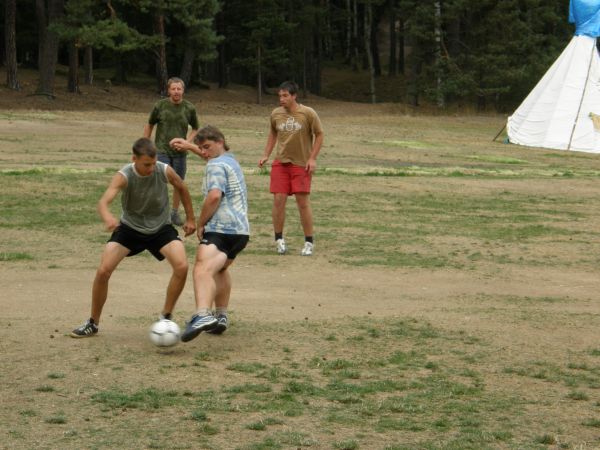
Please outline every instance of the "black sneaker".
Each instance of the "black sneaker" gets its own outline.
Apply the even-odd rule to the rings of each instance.
[[[207,333],[216,334],[221,334],[227,330],[228,326],[228,318],[225,314],[221,314],[217,316],[218,324],[212,329],[207,331]]]
[[[206,332],[216,327],[219,321],[211,314],[208,315],[194,315],[190,321],[187,325],[185,330],[181,336],[181,340],[184,342],[188,342],[198,336],[201,332],[206,331]]]
[[[93,321],[93,319],[90,319],[81,326],[73,330],[70,334],[71,337],[76,338],[80,338],[89,337],[93,336],[98,333],[98,329],[97,325]]]
[[[172,320],[172,315],[171,313],[167,313],[163,315],[162,312],[159,316],[159,320]]]

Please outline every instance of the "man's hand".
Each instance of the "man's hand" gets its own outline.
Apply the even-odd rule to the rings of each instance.
[[[119,225],[120,222],[113,216],[111,215],[104,220],[105,228],[107,231],[111,232],[115,230]]]
[[[194,218],[189,218],[191,219],[186,218],[186,222],[184,224],[182,228],[184,232],[184,236],[186,237],[192,234],[196,231],[195,221]]]
[[[258,163],[258,167],[261,168],[262,168],[267,161],[268,161],[268,157],[264,157],[260,159]]]
[[[185,152],[188,150],[187,147],[188,141],[182,138],[173,138],[169,143],[170,147],[180,152]]]
[[[305,169],[309,174],[313,174],[315,172],[317,164],[316,165],[316,160],[312,159],[309,159],[306,164]]]
[[[203,226],[198,226],[197,231],[197,235],[199,240],[201,241],[203,238],[205,227]]]

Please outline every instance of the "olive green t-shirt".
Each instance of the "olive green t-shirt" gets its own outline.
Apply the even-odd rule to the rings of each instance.
[[[187,155],[170,148],[169,143],[174,137],[187,138],[188,130],[188,126],[195,130],[199,129],[199,123],[195,107],[190,101],[183,100],[178,104],[174,104],[168,98],[157,101],[149,116],[148,123],[156,126],[155,142],[158,152],[172,156],[177,155]]]
[[[274,159],[284,163],[290,163],[297,165],[304,166],[309,159],[313,143],[313,136],[323,132],[321,123],[317,114],[312,108],[299,104],[296,110],[292,113],[281,107],[274,109],[271,114],[271,130],[277,137],[277,144],[276,153]]]

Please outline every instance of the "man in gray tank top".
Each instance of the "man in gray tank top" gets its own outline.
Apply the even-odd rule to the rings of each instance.
[[[188,269],[188,264],[184,246],[171,222],[167,184],[170,183],[179,194],[186,213],[186,220],[183,226],[185,236],[193,234],[196,229],[191,197],[185,184],[170,166],[157,161],[156,147],[150,139],[140,138],[133,145],[133,162],[123,167],[113,178],[98,204],[98,211],[106,227],[112,234],[105,248],[93,283],[92,294],[91,316],[84,324],[71,332],[71,336],[77,338],[94,336],[97,332],[103,307],[107,299],[109,279],[118,265],[125,257],[135,255],[147,249],[159,261],[166,258],[172,268],[172,274],[167,289],[165,302],[160,317],[170,319],[174,307],[185,285]],[[121,193],[122,214],[120,220],[115,219],[108,206]]]

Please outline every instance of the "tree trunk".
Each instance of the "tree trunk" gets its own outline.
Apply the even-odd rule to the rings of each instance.
[[[411,71],[409,77],[409,104],[414,107],[418,107],[420,104],[420,95],[419,76],[421,69],[421,65],[418,61],[413,61]]]
[[[376,77],[381,77],[381,62],[379,58],[379,45],[377,42],[377,29],[376,24],[371,24],[371,56],[373,59],[373,68]]]
[[[394,0],[390,0],[388,4],[389,10],[389,52],[388,77],[394,77],[398,75],[397,52],[396,13]]]
[[[377,38],[379,21],[381,16],[378,13],[376,21],[373,13],[373,6],[369,4],[370,16],[371,14],[370,35],[370,43],[373,61],[374,74],[377,77],[381,76],[381,67],[379,53],[379,48]]]
[[[304,46],[303,51],[303,60],[302,77],[302,81],[303,97],[306,98],[307,96],[307,55],[306,46]]]
[[[62,17],[64,4],[63,0],[48,0],[47,15],[44,0],[36,0],[36,12],[42,16],[38,16],[38,23],[42,23],[45,25],[40,30],[40,36],[42,41],[40,42],[41,52],[39,59],[40,66],[39,69],[39,82],[36,90],[36,94],[54,98],[54,83],[59,45],[59,38],[57,34],[48,30],[48,25],[55,22]]]
[[[72,93],[80,93],[79,84],[79,50],[77,44],[74,42],[70,42],[68,49],[69,59],[68,82],[68,91]]]
[[[420,87],[419,83],[421,68],[421,62],[418,56],[421,50],[418,40],[414,37],[410,37],[411,54],[408,59],[410,63],[407,73],[407,91],[409,98],[409,104],[415,107],[419,106],[420,94]]]
[[[405,73],[405,43],[404,26],[404,22],[401,17],[398,21],[398,73],[404,75]]]
[[[17,63],[16,40],[16,0],[6,0],[5,7],[5,44],[6,62],[7,84],[8,88],[14,90],[20,90],[20,84],[17,75]]]
[[[156,72],[158,92],[163,97],[167,95],[167,86],[168,76],[166,52],[165,22],[165,18],[162,11],[156,11],[154,18],[154,31],[156,35],[160,36],[160,43],[156,51]]]
[[[184,81],[186,88],[191,86],[193,70],[194,63],[195,57],[195,49],[187,44],[184,53],[180,78]]]
[[[324,22],[325,36],[323,39],[323,44],[325,57],[330,60],[334,60],[334,52],[332,39],[333,33],[331,27],[331,23],[329,11],[330,11],[330,0],[322,0],[321,4],[322,12],[324,16]]]
[[[357,0],[353,0],[352,11],[353,24],[352,33],[352,67],[354,71],[358,71],[359,67],[359,57],[358,34],[358,11]]]
[[[93,85],[93,50],[91,46],[86,46],[84,52],[84,76],[85,78],[84,83],[87,85]]]
[[[351,0],[346,0],[346,24],[345,57],[345,63],[350,65],[351,61],[351,55],[352,33],[352,17]]]
[[[369,92],[371,101],[372,104],[376,103],[375,82],[375,70],[373,61],[373,57],[371,43],[372,42],[371,35],[371,29],[373,20],[372,7],[369,3],[365,5],[364,22],[364,40],[365,50],[367,58],[370,76],[370,88]]]
[[[36,0],[35,9],[36,7],[36,18],[38,30],[38,59],[37,63],[38,67],[38,71],[42,66],[42,57],[44,52],[44,48],[46,40],[47,22],[45,0]]]
[[[436,1],[434,5],[435,9],[435,31],[436,53],[437,91],[437,106],[441,108],[445,107],[445,100],[443,90],[443,79],[441,37],[441,5],[440,1]]]
[[[257,104],[261,104],[262,88],[262,80],[261,53],[261,47],[259,43],[257,46]]]
[[[312,80],[312,87],[311,91],[317,95],[321,95],[321,77],[323,54],[323,36],[321,30],[321,22],[319,17],[315,17],[314,23],[315,25],[313,31],[314,37],[313,42],[315,59],[313,63]]]
[[[218,78],[218,84],[219,88],[226,88],[229,82],[227,67],[227,47],[226,40],[222,40],[217,46],[218,56],[217,64]],[[225,13],[222,11],[217,14],[216,21],[216,26],[218,35],[225,36],[227,32],[225,18]],[[223,7],[226,8],[227,4]]]

